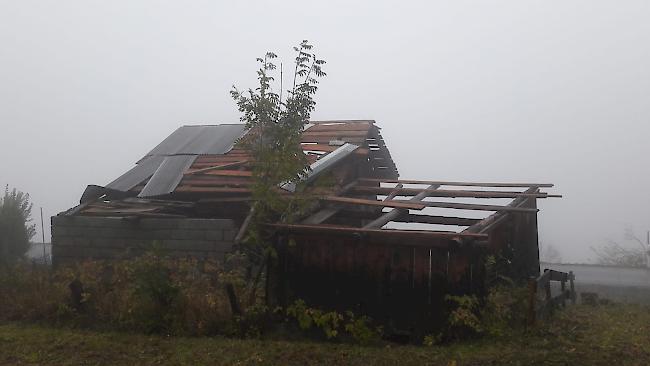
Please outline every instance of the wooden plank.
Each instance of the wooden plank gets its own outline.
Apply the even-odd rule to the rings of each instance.
[[[195,163],[199,163],[203,164],[210,163],[228,163],[235,162],[243,160],[250,160],[254,157],[250,154],[242,155],[244,154],[239,154],[235,155],[221,155],[199,156],[196,158]]]
[[[378,228],[382,227],[389,222],[409,212],[405,209],[397,209],[389,212],[376,219],[364,226],[366,228]],[[423,191],[425,192],[420,192],[410,199],[411,202],[420,202],[429,195],[429,191]],[[402,185],[400,182],[387,197],[385,201],[392,200],[398,193],[402,189]],[[428,186],[428,190],[434,190],[439,186],[433,185]]]
[[[185,186],[181,186],[176,188],[175,192],[200,193],[250,193],[252,189],[246,188],[238,188],[216,187],[201,187]]]
[[[497,226],[507,218],[507,211],[498,211],[485,218],[479,222],[466,229],[465,228],[465,232],[477,232],[486,233],[492,228]],[[509,207],[520,207],[524,205],[529,198],[522,197],[518,197],[508,204]],[[538,191],[540,189],[537,187],[531,187],[524,192],[527,193],[533,193]]]
[[[302,221],[303,224],[319,224],[327,220],[342,210],[342,207],[325,207],[314,213]],[[359,183],[355,179],[342,187],[337,192],[338,196],[344,194],[348,191],[353,187]]]
[[[185,180],[178,186],[182,186],[201,187],[249,187],[254,183],[250,181],[246,182],[227,182],[207,180],[191,180],[185,181]]]
[[[362,181],[377,183],[392,183],[415,184],[425,184],[429,185],[434,184],[452,186],[466,186],[489,187],[533,187],[549,188],[554,186],[553,184],[545,183],[509,183],[501,182],[503,183],[487,182],[473,182],[451,181],[440,181],[418,180],[390,179],[385,179],[363,178]]]
[[[210,170],[212,171],[207,171],[202,174],[208,175],[223,176],[229,176],[248,177],[252,177],[253,174],[252,171],[238,170]]]
[[[367,132],[370,128],[370,123],[359,122],[357,123],[347,123],[325,124],[316,124],[312,126],[305,130],[305,132],[333,131],[365,131]]]
[[[341,146],[336,146],[324,144],[310,144],[302,143],[301,146],[302,150],[317,151],[327,152],[331,152],[335,150]],[[369,155],[369,150],[365,148],[358,148],[352,153],[359,155]]]
[[[197,178],[191,179],[183,179],[180,186],[251,186],[254,182],[249,178],[243,178],[223,177],[215,177],[215,179],[200,179],[197,175]],[[231,178],[229,179],[223,179],[225,178]]]
[[[394,200],[386,201],[382,201],[363,199],[346,197],[332,196],[321,197],[321,199],[326,201],[342,203],[363,205],[372,206],[388,207],[395,208],[403,208],[407,209],[420,210],[424,209],[426,206],[421,203],[412,203],[408,201],[398,201]]]
[[[401,188],[360,186],[356,186],[352,190],[358,193],[388,195],[397,192],[400,196],[416,195],[424,192],[428,193],[427,196],[434,197],[449,197],[454,198],[458,197],[475,198],[514,198],[523,197],[544,198],[551,197],[545,193],[504,192],[488,191],[454,190],[427,189],[409,188]],[[553,197],[557,197],[557,195],[553,195]]]
[[[313,136],[319,136],[336,138],[345,137],[365,137],[369,134],[367,130],[347,131],[334,130],[326,131],[314,131],[306,130],[302,135],[302,139],[308,139]]]
[[[428,207],[448,208],[453,209],[475,210],[484,211],[497,211],[520,212],[535,213],[539,211],[538,209],[534,209],[515,207],[494,205],[472,204],[460,203],[442,202],[438,202],[422,201],[418,204]],[[393,200],[390,202],[401,203],[407,203],[411,201],[406,200]]]
[[[248,160],[241,160],[230,163],[228,163],[209,167],[195,170],[191,170],[185,173],[185,175],[199,174],[202,173],[215,170],[222,169],[239,166],[248,162]]]
[[[466,226],[470,226],[476,223],[481,221],[480,219],[457,217],[437,216],[431,215],[404,214],[390,221],[396,222],[419,223],[430,224],[449,225]]]
[[[487,239],[488,236],[484,234],[465,234],[452,232],[436,231],[410,230],[376,229],[369,229],[331,225],[314,225],[292,224],[279,224],[267,224],[267,226],[275,227],[281,229],[285,229],[291,232],[306,233],[341,234],[367,234],[377,236],[384,236],[408,240],[410,237],[424,239],[428,238],[433,239],[441,239],[439,238],[452,239],[468,238],[477,239]],[[409,242],[409,245],[419,245],[414,242]]]
[[[366,146],[366,139],[362,137],[342,137],[334,138],[330,136],[303,136],[302,141],[303,143],[312,142],[314,143],[329,144],[330,141],[335,140],[339,140],[354,144],[360,146]]]
[[[247,202],[252,201],[252,197],[248,196],[244,196],[242,197],[231,197],[209,198],[203,198],[198,201],[199,204],[219,204],[223,203],[240,202]]]
[[[555,281],[560,281],[564,282],[568,280],[568,273],[558,271],[554,270],[548,270],[544,273],[549,273],[550,279],[550,280]]]
[[[399,191],[403,186],[402,184],[397,184],[397,185],[393,190],[384,200],[385,201],[391,200],[395,198],[398,195]]]

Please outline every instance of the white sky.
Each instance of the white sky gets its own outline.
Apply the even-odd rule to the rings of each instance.
[[[625,227],[632,226],[640,236],[650,228],[650,2],[645,0],[609,1],[424,1],[420,2],[342,1],[58,1],[0,0],[0,182],[30,193],[35,205],[51,215],[75,205],[87,184],[107,184],[181,124],[236,123],[239,115],[228,93],[232,84],[244,87],[254,86],[255,58],[272,49],[290,63],[291,47],[305,37],[314,43],[319,56],[326,59],[328,76],[322,83],[314,119],[376,119],[404,178],[552,182],[565,198],[540,201],[540,239],[559,248],[564,261],[585,261],[593,256],[588,247],[605,243],[607,239],[622,240]]]

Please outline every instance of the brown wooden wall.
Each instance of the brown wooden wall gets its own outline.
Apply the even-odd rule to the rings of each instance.
[[[539,270],[536,214],[526,213],[513,213],[490,231],[490,246],[461,245],[450,240],[448,249],[441,249],[439,241],[434,249],[402,243],[382,244],[369,242],[362,237],[291,234],[294,244],[289,245],[289,236],[281,237],[278,246],[278,261],[269,273],[271,287],[269,293],[272,301],[284,306],[297,299],[303,299],[311,306],[342,311],[351,310],[358,314],[368,315],[394,330],[420,333],[430,331],[443,324],[447,316],[445,294],[473,294],[481,296],[486,292],[485,261],[487,255],[503,252],[512,255],[512,272],[508,274],[522,281],[533,275],[537,275]],[[530,200],[528,207],[534,207],[534,200]]]
[[[444,295],[451,293],[477,293],[482,291],[482,280],[476,273],[480,273],[480,264],[483,260],[483,250],[467,248],[435,249],[405,245],[376,244],[352,237],[320,237],[295,234],[296,245],[280,245],[278,264],[272,274],[277,277],[270,281],[276,284],[274,290],[275,300],[283,306],[296,299],[302,299],[312,306],[342,311],[351,310],[357,314],[365,314],[395,330],[414,331],[424,331],[420,325],[441,323],[445,305]]]

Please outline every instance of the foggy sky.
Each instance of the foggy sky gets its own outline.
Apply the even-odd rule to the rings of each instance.
[[[56,1],[0,0],[0,182],[30,193],[35,206],[50,216],[76,205],[87,184],[104,185],[133,166],[140,157],[182,124],[237,123],[239,115],[228,93],[234,83],[243,89],[255,85],[255,59],[269,49],[276,51],[287,64],[291,62],[291,46],[306,38],[315,44],[318,56],[326,59],[328,76],[322,82],[313,119],[376,119],[404,179],[523,181],[556,183],[551,192],[565,195],[562,199],[539,200],[540,241],[558,247],[564,261],[586,261],[593,257],[589,247],[601,245],[609,239],[623,241],[623,231],[628,225],[644,236],[650,224],[650,1],[424,1],[420,2],[340,1]]]

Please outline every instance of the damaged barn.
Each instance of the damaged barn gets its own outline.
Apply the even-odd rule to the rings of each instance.
[[[317,306],[366,314],[396,328],[411,329],[421,322],[435,322],[445,294],[485,293],[485,260],[488,255],[504,256],[510,263],[510,277],[523,280],[539,274],[536,200],[553,196],[541,191],[552,184],[495,183],[401,180],[394,162],[374,121],[313,121],[305,127],[301,145],[312,167],[308,181],[324,174],[333,178],[335,185],[318,191],[318,205],[297,224],[269,223],[277,229],[276,243],[278,259],[268,272],[268,301],[284,306],[297,297]],[[104,259],[137,255],[149,249],[155,243],[173,255],[220,259],[234,249],[250,210],[252,174],[250,152],[237,146],[236,141],[246,133],[243,124],[181,127],[137,162],[136,166],[104,187],[88,186],[77,206],[52,218],[53,263],[60,264],[89,258]]]

